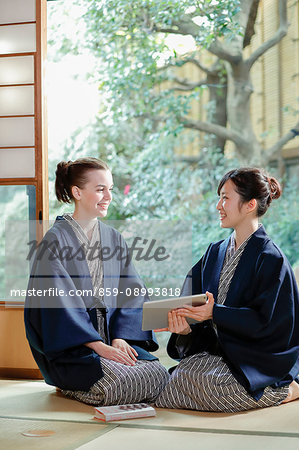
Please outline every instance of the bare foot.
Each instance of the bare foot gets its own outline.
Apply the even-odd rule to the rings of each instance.
[[[299,399],[299,384],[295,381],[293,381],[289,386],[289,391],[288,395],[284,401],[281,403],[287,403],[293,401],[297,399]]]
[[[57,387],[56,386],[56,391],[57,393],[61,392],[61,389]]]

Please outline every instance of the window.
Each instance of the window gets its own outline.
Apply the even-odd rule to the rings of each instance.
[[[36,190],[34,185],[11,185],[9,186],[0,186],[0,205],[2,213],[2,219],[0,225],[0,300],[20,300],[19,297],[14,296],[10,293],[12,289],[26,289],[29,276],[29,263],[26,259],[26,251],[28,254],[28,242],[34,240],[36,236],[35,217],[36,219]]]

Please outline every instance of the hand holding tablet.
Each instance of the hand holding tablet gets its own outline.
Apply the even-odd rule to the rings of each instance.
[[[186,309],[181,307],[186,306],[194,306],[205,305],[208,299],[206,293],[197,295],[174,298],[148,302],[144,303],[143,308],[143,315],[142,330],[162,329],[168,327],[168,312],[172,310],[180,308],[183,312]],[[188,323],[195,323],[199,321],[192,318],[186,318]]]

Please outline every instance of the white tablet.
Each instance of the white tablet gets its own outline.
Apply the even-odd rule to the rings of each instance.
[[[200,294],[198,295],[188,296],[175,298],[171,298],[154,301],[145,302],[143,305],[143,314],[142,329],[143,331],[156,329],[168,327],[168,311],[184,306],[183,305],[197,306],[205,304],[207,300],[207,294]],[[188,323],[196,323],[197,321],[193,319],[187,318],[186,319]]]

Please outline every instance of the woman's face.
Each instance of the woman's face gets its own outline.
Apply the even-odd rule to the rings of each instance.
[[[240,195],[236,192],[234,183],[229,179],[223,186],[220,191],[220,198],[216,206],[220,216],[220,223],[222,228],[235,228],[239,225],[248,217],[247,210],[247,203],[241,203],[241,199]]]
[[[113,180],[111,172],[108,170],[103,170],[91,169],[87,174],[88,181],[81,190],[79,187],[79,195],[76,199],[76,203],[84,213],[84,215],[90,218],[103,217],[107,215],[108,208],[112,199]]]

